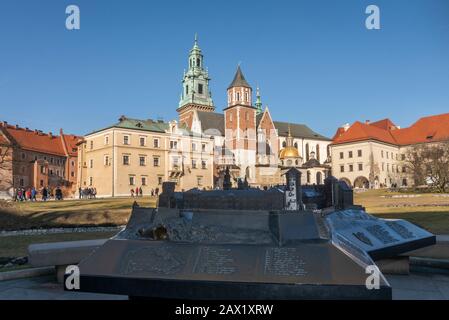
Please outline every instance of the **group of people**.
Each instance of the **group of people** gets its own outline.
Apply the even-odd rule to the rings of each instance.
[[[133,187],[130,191],[131,197],[143,197],[143,192],[142,187],[136,187],[134,190]],[[151,189],[150,195],[153,197],[154,196],[158,196],[159,192],[159,188],[154,188],[156,189]]]
[[[96,199],[97,191],[98,190],[94,187],[85,188],[83,189],[80,187],[78,191],[79,191],[79,199]]]
[[[14,191],[13,200],[21,202],[26,201],[36,201],[39,193],[42,201],[46,201],[51,198],[53,198],[56,200],[63,200],[63,194],[62,190],[59,186],[53,190],[48,187],[43,187],[39,192],[35,187],[29,188],[15,188]]]

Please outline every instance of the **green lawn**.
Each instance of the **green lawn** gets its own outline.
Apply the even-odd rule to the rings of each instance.
[[[81,232],[79,233],[64,233],[44,235],[15,236],[0,237],[0,258],[12,257],[16,257],[27,256],[27,249],[30,244],[37,243],[57,242],[66,241],[88,240],[97,239],[105,239],[114,236],[116,232]]]
[[[0,230],[11,230],[41,228],[62,227],[91,226],[112,226],[123,225],[127,223],[133,203],[135,200],[142,206],[154,207],[156,204],[156,198],[146,197],[134,199],[130,198],[98,199],[94,200],[67,200],[58,202],[54,201],[46,202],[30,202],[16,203],[11,207],[0,209]]]
[[[390,198],[394,195],[404,195],[400,193],[394,193],[382,190],[372,190],[361,193],[355,193],[354,199],[355,203],[366,207],[367,212],[381,218],[404,219],[409,221],[426,229],[435,234],[449,234],[449,197],[441,197],[434,194],[420,194],[419,197],[411,198]]]

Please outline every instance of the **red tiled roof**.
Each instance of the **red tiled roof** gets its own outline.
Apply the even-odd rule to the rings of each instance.
[[[438,115],[421,118],[409,128],[399,129],[388,119],[381,120],[370,124],[364,123],[356,122],[345,132],[343,128],[339,128],[333,140],[333,144],[339,144],[367,140],[376,140],[387,143],[397,145],[405,145],[430,142],[440,141],[449,139],[449,113]]]
[[[76,157],[77,155],[77,151],[78,149],[77,144],[81,138],[81,137],[75,135],[65,134],[62,132],[62,128],[61,131],[61,139],[62,143],[64,143],[68,154],[69,156]]]
[[[408,128],[406,128],[392,132],[399,145],[406,145],[418,143],[423,143],[430,142],[441,141],[449,139],[449,113],[425,117],[420,119]]]
[[[61,156],[65,156],[65,152],[58,136],[55,136],[37,131],[28,130],[23,128],[18,127],[9,125],[3,127],[20,147],[27,150],[39,152]]]
[[[386,118],[387,119],[380,120],[376,122],[370,123],[373,126],[375,126],[381,129],[388,130],[392,130],[397,129],[397,127],[390,119]]]
[[[391,134],[391,132],[369,124],[363,123],[357,121],[346,131],[338,136],[333,141],[334,144],[339,144],[343,143],[359,141],[368,140],[372,139],[392,144],[396,144],[396,142]]]

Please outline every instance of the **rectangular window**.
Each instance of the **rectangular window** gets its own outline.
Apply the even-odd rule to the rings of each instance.
[[[135,177],[133,176],[129,176],[129,183],[132,187],[135,183]]]
[[[384,158],[384,151],[382,149],[381,153],[381,157]]]
[[[146,145],[146,138],[144,137],[140,137],[140,146],[142,146],[142,147]]]
[[[207,162],[204,160],[202,160],[201,165],[202,165],[202,169],[206,169],[207,167]]]
[[[159,148],[159,139],[155,139],[154,138],[153,143],[154,148]]]
[[[192,162],[192,168],[195,169],[197,168],[197,161],[193,159]]]
[[[363,171],[363,164],[358,164],[358,169],[359,171]]]
[[[353,152],[351,151],[348,152],[348,157],[351,158],[353,157]]]
[[[93,147],[93,141],[90,141],[90,148],[92,151]]]
[[[130,163],[129,159],[129,155],[124,155],[123,158],[123,165],[129,165]]]
[[[158,179],[158,185],[162,185],[163,179],[163,177],[159,176]]]
[[[358,157],[362,157],[362,150],[358,150]]]
[[[109,144],[109,137],[107,134],[104,138],[104,144],[107,145]]]
[[[206,144],[203,143],[202,146],[202,152],[206,152]]]
[[[340,152],[340,159],[343,159],[344,157],[344,153],[342,152]]]
[[[139,156],[139,162],[140,166],[145,166],[146,164],[146,157],[144,156]]]
[[[93,178],[91,177],[89,177],[89,186],[93,186]]]
[[[201,187],[203,184],[203,177],[199,176],[197,178],[197,183],[198,187]]]
[[[104,164],[105,166],[109,166],[109,157],[110,156],[106,155],[104,157]]]
[[[192,152],[195,152],[196,150],[196,143],[192,143]]]
[[[170,149],[177,149],[177,141],[170,141]]]
[[[385,163],[382,163],[382,171],[385,171]]]
[[[93,168],[93,159],[90,159],[89,164],[90,162],[90,168]]]
[[[130,142],[129,136],[125,135],[123,138],[123,144],[125,145],[129,145],[129,140]]]
[[[199,94],[203,94],[203,84],[198,84],[198,92]]]
[[[353,164],[349,165],[349,171],[352,172],[353,172],[353,165],[351,165]]]
[[[401,160],[404,161],[405,161],[405,154],[401,154]]]
[[[343,174],[344,170],[344,166],[342,166],[344,165],[340,166],[340,172],[342,172]]]
[[[391,165],[387,164],[387,172],[391,171],[390,170],[390,166]]]
[[[159,167],[159,163],[160,159],[159,157],[153,157],[153,166],[155,167]]]
[[[146,177],[143,177],[142,176],[141,181],[142,186],[146,186],[147,185],[147,181]]]
[[[402,173],[406,173],[406,168],[404,165],[402,168]]]

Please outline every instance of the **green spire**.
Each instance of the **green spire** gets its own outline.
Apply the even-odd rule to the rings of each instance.
[[[188,104],[194,104],[211,107],[213,108],[214,106],[209,88],[209,83],[210,79],[207,70],[204,66],[204,59],[201,48],[199,47],[197,34],[195,33],[194,44],[189,53],[188,62],[188,68],[187,72],[184,72],[183,79],[183,92],[182,92],[179,104],[179,108]]]
[[[259,87],[257,85],[256,96],[256,101],[255,105],[257,110],[256,111],[256,115],[258,115],[262,113],[263,112],[262,107],[262,103],[260,93]]]

